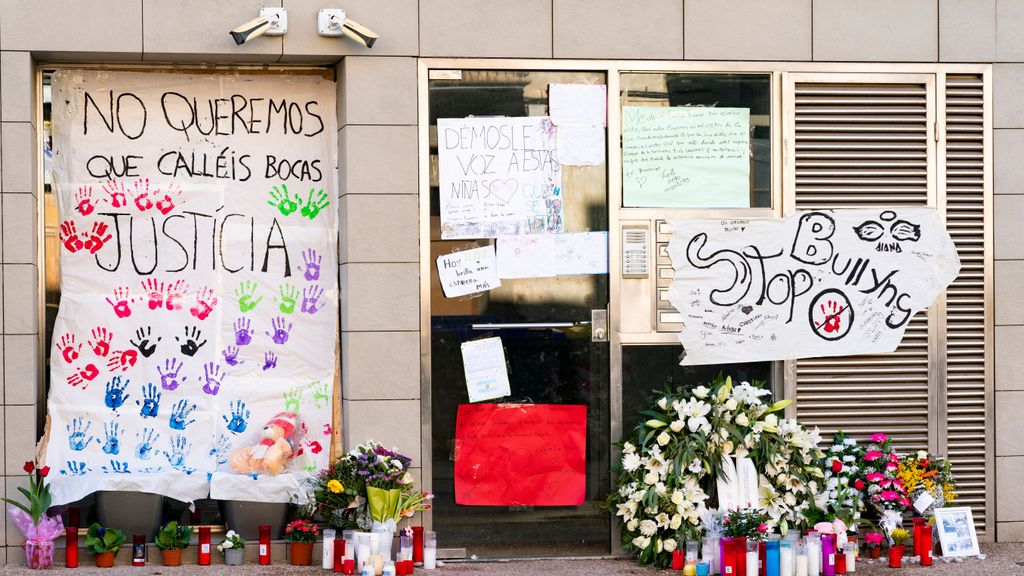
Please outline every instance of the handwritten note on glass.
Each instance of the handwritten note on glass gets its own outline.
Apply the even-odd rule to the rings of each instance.
[[[498,279],[494,245],[488,245],[483,247],[442,255],[437,258],[437,268],[440,282],[446,297],[451,298],[479,292],[487,291],[501,286],[501,281]]]
[[[464,368],[470,402],[475,402],[499,398],[510,395],[510,386],[502,341],[499,337],[494,337],[465,342],[461,344]]]
[[[501,506],[566,506],[583,504],[586,493],[586,431],[587,407],[582,405],[519,404],[464,404],[459,406],[455,434],[455,498],[458,505]]]
[[[669,207],[692,208],[746,207],[750,205],[750,183],[749,108],[675,107],[625,107],[623,121],[623,202],[627,207]]]
[[[513,118],[466,118],[438,120],[438,139],[441,233],[444,239],[485,238],[506,235],[562,232],[563,226],[561,169],[556,157],[555,128],[548,117],[517,117]]]

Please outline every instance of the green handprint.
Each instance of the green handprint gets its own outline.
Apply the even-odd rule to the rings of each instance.
[[[283,394],[285,402],[284,410],[287,412],[293,412],[297,413],[300,411],[302,390],[297,388],[293,388]]]
[[[296,300],[299,295],[299,291],[292,285],[287,283],[279,285],[280,301],[279,308],[280,312],[284,314],[293,314],[296,304]]]
[[[314,188],[310,190],[306,205],[301,209],[301,215],[313,220],[318,215],[319,211],[329,205],[328,196],[322,188],[318,191]],[[317,194],[317,198],[314,201],[314,194]]]
[[[324,382],[316,381],[312,383],[313,393],[313,398],[316,408],[321,408],[328,405],[330,400],[329,386]]]
[[[269,205],[276,207],[283,216],[287,216],[296,211],[301,203],[301,199],[297,196],[293,200],[289,193],[286,185],[282,184],[279,189],[276,185],[273,187],[273,191],[269,193],[271,200],[267,201]]]
[[[235,294],[238,299],[239,306],[241,313],[246,313],[254,309],[262,299],[262,296],[254,300],[253,298],[258,287],[254,281],[249,280],[241,283],[235,290]]]

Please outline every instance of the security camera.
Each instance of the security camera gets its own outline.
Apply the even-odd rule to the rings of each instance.
[[[372,48],[379,35],[368,28],[346,17],[346,12],[342,9],[321,9],[318,15],[318,34],[329,37],[344,35],[368,48]]]
[[[284,8],[263,7],[260,11],[260,16],[242,24],[229,32],[238,46],[254,38],[264,35],[284,35],[287,30],[287,14]]]

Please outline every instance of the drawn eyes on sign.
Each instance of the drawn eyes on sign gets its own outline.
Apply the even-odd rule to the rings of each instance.
[[[912,241],[917,242],[920,238],[920,226],[903,220],[895,221],[890,228],[890,233],[895,240],[902,241]]]
[[[858,226],[854,227],[854,231],[861,240],[871,242],[877,240],[882,237],[885,231],[884,227],[880,223],[870,220],[864,222]]]

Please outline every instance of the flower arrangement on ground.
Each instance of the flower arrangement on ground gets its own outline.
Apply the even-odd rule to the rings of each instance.
[[[29,478],[29,488],[18,487],[19,492],[27,499],[24,503],[13,499],[1,498],[9,505],[7,511],[12,521],[21,531],[25,537],[25,548],[26,560],[30,568],[43,569],[51,567],[54,553],[54,539],[60,536],[64,526],[60,516],[51,517],[47,513],[51,503],[49,487],[44,481],[50,470],[48,466],[37,469],[32,461],[26,461],[23,468]]]
[[[925,451],[918,451],[913,454],[909,454],[900,459],[896,473],[896,477],[902,484],[911,503],[926,491],[935,501],[919,513],[923,516],[929,516],[934,514],[934,509],[940,508],[953,501],[958,497],[956,490],[956,481],[952,473],[950,462],[944,458],[930,455]]]
[[[162,527],[155,539],[155,545],[162,551],[163,566],[181,566],[181,560],[182,550],[188,547],[194,529],[190,526],[185,526],[179,525],[177,521],[171,521]]]
[[[290,542],[315,542],[319,533],[319,528],[315,523],[307,519],[297,519],[286,525],[285,532],[285,539]]]
[[[750,508],[748,509],[740,509],[728,512],[723,518],[725,536],[733,538],[745,538],[749,540],[761,541],[765,539],[769,531],[767,515],[761,510]]]
[[[224,555],[226,564],[231,565],[238,565],[242,563],[244,552],[245,542],[238,533],[233,530],[228,530],[223,541],[217,546],[217,550]]]
[[[847,526],[855,526],[860,519],[865,508],[864,493],[866,486],[861,469],[865,451],[860,447],[855,439],[847,436],[841,429],[833,435],[833,443],[825,449],[823,490],[816,503],[823,505],[819,508],[823,514],[813,520],[842,520]]]
[[[314,511],[318,516],[339,529],[358,528],[368,529],[370,525],[369,513],[365,504],[366,500],[365,483],[357,475],[351,458],[342,457],[325,469],[319,471],[312,480],[312,499]]]
[[[654,406],[641,412],[648,419],[621,443],[623,455],[615,467],[618,475],[616,488],[608,498],[607,506],[615,512],[623,526],[623,545],[642,563],[665,567],[670,565],[672,552],[682,540],[695,540],[700,533],[700,519],[705,509],[718,507],[716,481],[728,477],[724,464],[726,458],[743,457],[750,458],[759,474],[757,502],[751,504],[766,511],[766,527],[784,532],[802,521],[812,495],[818,491],[822,477],[818,431],[807,431],[794,420],[781,418],[776,414],[791,402],[781,401],[770,405],[764,400],[771,394],[757,383],[744,382],[734,386],[731,379],[719,377],[706,386],[686,389],[665,390]]]
[[[83,543],[86,550],[96,556],[95,560],[97,567],[112,567],[117,552],[126,539],[122,531],[116,529],[103,527],[97,523],[93,523],[88,529]]]
[[[863,467],[864,479],[867,484],[867,492],[868,500],[879,514],[879,522],[885,532],[891,536],[892,529],[902,524],[902,513],[911,505],[903,484],[896,476],[899,465],[899,459],[888,436],[882,433],[877,433],[870,436],[871,444],[866,447],[863,458]]]
[[[365,492],[371,520],[376,525],[389,524],[390,532],[394,532],[400,519],[399,506],[404,491],[412,486],[413,478],[408,470],[411,464],[411,459],[393,450],[388,450],[378,443],[371,440],[358,446],[346,455],[357,479],[365,485]]]

